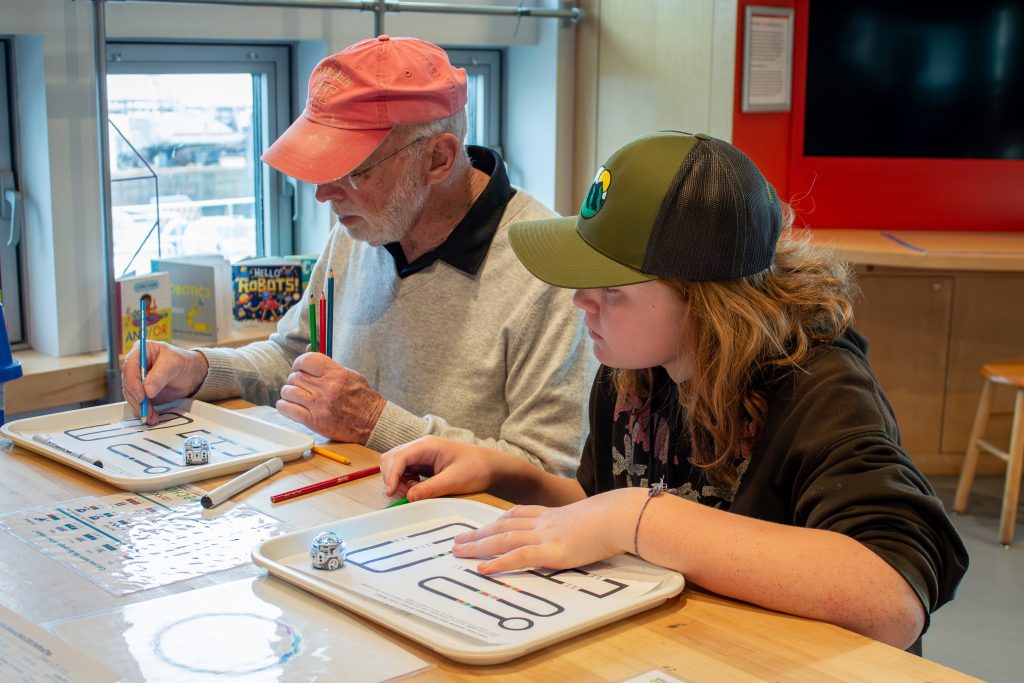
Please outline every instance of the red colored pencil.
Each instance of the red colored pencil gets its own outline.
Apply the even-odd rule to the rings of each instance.
[[[319,345],[321,353],[326,353],[327,348],[326,343],[326,333],[327,329],[326,318],[326,299],[324,293],[321,291],[319,299],[319,319],[320,327],[319,331],[320,337],[320,343]]]
[[[379,465],[368,468],[337,477],[271,496],[271,502],[276,503],[321,490],[340,484],[373,475],[377,474],[381,471]]]

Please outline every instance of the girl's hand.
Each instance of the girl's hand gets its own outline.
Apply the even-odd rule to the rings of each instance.
[[[487,489],[492,480],[496,456],[503,455],[475,445],[443,439],[435,436],[427,436],[397,447],[383,454],[381,458],[381,470],[387,496],[405,496],[410,502],[447,495],[483,492]],[[431,478],[420,481],[421,474]]]
[[[494,557],[478,565],[477,570],[484,574],[538,567],[561,569],[581,566],[632,550],[634,523],[648,491],[634,488],[614,490],[561,507],[515,506],[490,525],[456,536],[453,550],[455,557]]]

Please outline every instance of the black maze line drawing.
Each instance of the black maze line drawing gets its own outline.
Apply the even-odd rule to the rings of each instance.
[[[496,603],[506,606],[517,612],[537,617],[550,617],[564,612],[564,607],[545,598],[474,572],[466,572],[491,583],[484,585],[490,590],[484,590],[454,578],[443,576],[429,577],[417,582],[421,588],[496,619],[499,627],[507,630],[518,631],[532,628],[535,622],[530,618],[517,615],[505,616],[490,610],[498,608]],[[486,609],[479,603],[485,603],[491,609]]]
[[[160,414],[158,424],[151,426],[144,425],[137,420],[128,420],[112,423],[107,423],[65,430],[64,434],[74,439],[85,442],[127,437],[133,434],[183,426],[193,422],[192,418],[184,414],[171,411]]]
[[[440,575],[425,578],[416,583],[420,588],[494,618],[500,628],[513,631],[527,630],[535,625],[534,618],[549,618],[564,612],[564,607],[546,598],[495,577],[481,574],[473,570],[461,568],[458,578]],[[477,528],[469,523],[452,522],[430,529],[350,551],[346,555],[346,562],[376,574],[398,571],[451,555],[451,542],[456,534]],[[572,569],[532,569],[525,572],[571,590],[599,599],[607,598],[628,587],[625,583],[576,568]]]
[[[357,549],[346,553],[346,562],[353,564],[371,572],[380,574],[403,569],[451,554],[451,546],[442,544],[450,544],[456,534],[477,528],[465,523],[450,523],[436,528],[404,536],[363,548]],[[401,544],[409,542],[413,545],[403,548]]]
[[[234,458],[255,453],[256,449],[223,436],[215,436],[208,430],[202,428],[161,435],[165,440],[159,440],[150,436],[142,437],[140,442],[127,441],[106,445],[106,450],[127,460],[142,468],[142,472],[147,475],[165,474],[183,466],[180,450],[180,443],[191,436],[200,435],[208,440],[211,447],[218,455],[229,458]],[[173,445],[164,442],[175,438],[179,440]],[[109,438],[119,438],[124,435],[120,434]],[[189,418],[185,424],[194,422]],[[154,462],[154,459],[163,463]]]
[[[628,587],[627,584],[605,577],[599,576],[578,568],[554,570],[541,568],[528,570],[529,573],[539,576],[558,584],[596,598],[606,598]]]

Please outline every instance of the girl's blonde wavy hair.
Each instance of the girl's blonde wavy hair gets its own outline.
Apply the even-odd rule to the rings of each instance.
[[[692,448],[691,463],[705,470],[710,484],[731,486],[736,484],[736,466],[755,443],[767,409],[764,393],[757,388],[756,380],[763,372],[787,368],[798,369],[814,345],[833,341],[845,331],[852,319],[852,299],[855,287],[847,265],[835,259],[830,251],[810,246],[808,236],[797,236],[792,229],[793,211],[783,203],[784,229],[777,246],[773,265],[764,271],[741,279],[712,282],[660,279],[688,305],[686,348],[691,355],[691,376],[678,386],[678,396],[687,422]],[[641,406],[650,401],[651,370],[614,370],[613,383],[620,393],[636,393]]]

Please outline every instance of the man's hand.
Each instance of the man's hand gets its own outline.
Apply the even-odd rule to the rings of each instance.
[[[200,388],[208,373],[209,365],[204,355],[198,351],[181,349],[164,342],[148,341],[147,346],[147,360],[149,365],[144,388],[142,383],[138,341],[126,356],[121,369],[123,396],[137,416],[140,412],[140,405],[144,395],[151,400],[152,405],[164,403],[192,395]],[[158,422],[159,414],[151,408],[148,412],[148,424],[153,425]]]
[[[281,398],[275,406],[282,415],[311,429],[321,435],[336,441],[354,443],[365,445],[386,403],[385,399],[371,388],[362,375],[339,364],[321,353],[306,353],[296,358],[287,382],[281,389]]]

